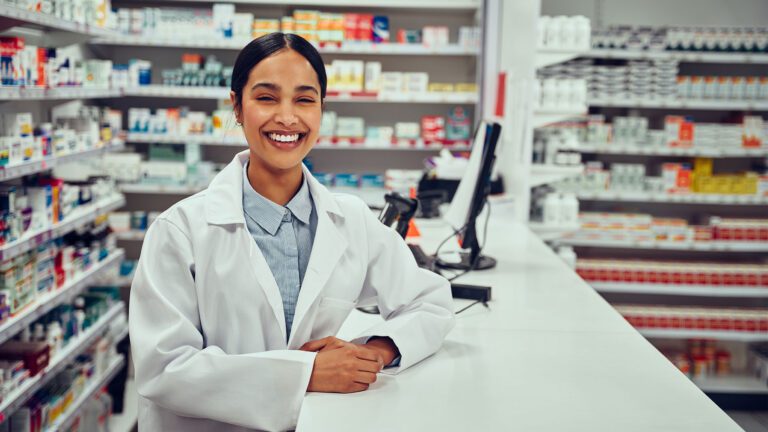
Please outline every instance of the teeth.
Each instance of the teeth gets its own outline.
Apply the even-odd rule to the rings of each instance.
[[[270,139],[281,142],[293,142],[298,140],[300,134],[296,134],[284,135],[273,133],[268,134],[268,135]]]

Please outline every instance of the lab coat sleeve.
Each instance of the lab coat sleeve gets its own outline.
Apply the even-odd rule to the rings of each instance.
[[[392,229],[380,223],[366,206],[364,216],[368,237],[368,267],[361,298],[377,297],[379,310],[385,321],[369,329],[352,342],[363,343],[372,336],[390,337],[399,349],[401,357],[399,365],[385,369],[385,373],[396,373],[413,365],[436,352],[455,323],[450,283],[444,278],[434,273],[418,267],[408,247],[399,235]]]
[[[174,223],[164,218],[158,218],[146,235],[131,291],[129,326],[138,393],[156,404],[181,416],[209,419],[259,430],[287,430],[295,427],[313,366],[315,354],[296,350],[280,350],[234,355],[223,352],[218,346],[205,346],[200,327],[195,283],[192,245],[186,234]]]

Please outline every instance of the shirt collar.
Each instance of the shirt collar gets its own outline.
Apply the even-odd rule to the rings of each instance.
[[[243,209],[245,214],[271,235],[276,235],[277,231],[281,225],[286,207],[299,221],[308,225],[313,206],[310,193],[306,178],[303,177],[302,184],[299,190],[293,198],[289,201],[285,207],[279,205],[264,197],[254,190],[248,179],[247,171],[248,163],[243,164]]]

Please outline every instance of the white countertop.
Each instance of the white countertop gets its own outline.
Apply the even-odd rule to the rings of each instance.
[[[492,285],[494,294],[489,310],[478,304],[457,316],[457,325],[437,354],[395,376],[381,374],[368,391],[352,394],[309,393],[305,399],[296,431],[464,431],[473,430],[566,431],[737,431],[742,430],[702,392],[654,348],[525,226],[500,221],[500,216],[492,218],[486,251],[499,261],[495,269],[467,274],[456,282]],[[423,235],[422,247],[430,252],[449,231],[436,222],[425,221],[419,225]],[[353,312],[338,336],[349,339],[381,317]],[[456,310],[470,302],[456,299]]]

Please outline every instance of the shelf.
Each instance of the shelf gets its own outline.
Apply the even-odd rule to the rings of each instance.
[[[655,294],[668,295],[696,296],[715,297],[737,297],[760,298],[768,298],[768,287],[721,286],[695,285],[676,285],[641,283],[607,282],[585,281],[598,292],[607,293]]]
[[[452,93],[432,92],[412,94],[403,93],[399,94],[360,95],[346,92],[328,92],[325,102],[348,103],[415,103],[456,104],[475,104],[478,100],[477,93]],[[229,99],[230,88],[224,87],[194,87],[155,85],[128,87],[124,91],[124,96],[145,97],[158,97],[204,99]]]
[[[145,236],[146,232],[145,230],[130,230],[128,231],[119,231],[114,233],[117,240],[128,241],[143,241]]]
[[[757,195],[748,195],[704,194],[693,193],[687,194],[669,194],[642,192],[623,191],[604,191],[600,192],[578,192],[577,196],[580,200],[597,201],[651,202],[666,203],[698,204],[717,205],[768,205],[768,197],[764,197]]]
[[[536,53],[535,58],[535,68],[540,68],[565,62],[578,57],[582,56],[590,51],[585,50],[563,49],[539,48]]]
[[[733,374],[725,376],[712,376],[702,379],[694,379],[692,380],[703,392],[708,393],[746,394],[768,394],[768,383],[753,376],[743,373],[741,374]]]
[[[390,0],[376,4],[375,9],[419,9],[457,10],[455,11],[465,10],[470,11],[482,8],[482,1],[478,0],[443,0],[439,1],[431,0]],[[360,8],[362,4],[358,1],[348,0],[303,0],[296,2],[289,2],[295,5],[298,4],[305,7],[347,7]],[[285,7],[287,2],[274,0],[233,0],[228,3],[256,5],[269,5]],[[182,2],[185,3],[200,3],[207,4],[216,3],[216,0],[162,0],[166,3]]]
[[[121,207],[125,204],[125,198],[119,194],[115,196],[95,203],[79,207],[72,212],[68,217],[51,227],[33,231],[29,231],[20,238],[12,242],[6,244],[0,247],[0,260],[6,260],[32,249],[49,240],[60,237],[93,221],[97,218]]]
[[[625,98],[621,99],[589,99],[589,106],[602,107],[643,108],[656,109],[680,109],[703,110],[744,111],[768,111],[768,101],[736,100],[731,101],[727,100],[665,99],[642,99]]]
[[[65,283],[62,287],[40,296],[32,303],[28,305],[22,312],[0,324],[0,344],[13,337],[26,327],[59,305],[75,297],[87,287],[95,276],[121,262],[124,257],[124,250],[116,249],[107,258],[97,263],[93,264],[91,268],[83,272],[72,280]]]
[[[768,243],[764,242],[734,241],[685,242],[667,241],[645,241],[641,242],[628,240],[608,240],[586,239],[577,239],[565,238],[559,242],[563,244],[579,247],[598,247],[611,248],[644,249],[672,250],[687,251],[739,252],[749,253],[764,252],[768,252]]]
[[[81,394],[72,401],[66,411],[60,415],[54,424],[50,427],[45,429],[46,432],[68,431],[71,424],[80,414],[80,410],[85,404],[89,400],[102,388],[110,382],[125,364],[125,360],[123,356],[119,356],[112,361],[104,372],[98,377],[92,377],[82,390]]]
[[[557,110],[555,109],[535,109],[533,115],[533,127],[538,128],[571,119],[585,116],[587,112],[587,106],[583,107],[577,107],[570,109]]]
[[[339,45],[333,44],[323,44],[318,47],[318,51],[322,54],[388,55],[452,56],[475,56],[479,54],[477,49],[471,49],[455,44],[432,47],[420,44],[381,43],[363,42],[344,42]],[[111,37],[94,39],[89,43],[102,45],[180,48],[234,50],[239,51],[251,41],[251,39],[220,39],[216,40],[196,39],[182,39],[177,36],[167,35],[119,35]]]
[[[0,4],[0,29],[6,29],[17,26],[32,26],[42,28],[48,30],[57,30],[87,36],[111,36],[116,33],[111,30],[91,25],[68,21],[63,20],[53,15],[30,11],[12,6]]]
[[[577,224],[571,225],[558,225],[546,224],[542,222],[529,222],[528,227],[532,231],[543,241],[549,241],[556,240],[568,234],[578,231],[581,227]]]
[[[674,60],[682,62],[710,63],[747,64],[768,64],[768,54],[754,53],[733,53],[699,52],[653,51],[636,51],[616,49],[593,49],[581,55],[583,57],[609,59],[620,59],[633,60],[637,59],[646,60]]]
[[[122,92],[118,89],[106,89],[77,87],[41,88],[27,88],[7,86],[0,86],[0,101],[7,100],[55,100],[78,99],[112,98],[121,96]]]
[[[95,323],[80,335],[73,339],[59,352],[51,359],[49,365],[35,376],[28,379],[19,387],[6,396],[0,406],[0,423],[8,418],[14,411],[22,406],[32,395],[46,384],[92,344],[108,326],[113,319],[124,310],[124,304],[120,302],[113,306]]]
[[[385,204],[384,197],[389,191],[383,188],[363,187],[365,188],[347,187],[328,187],[328,190],[332,193],[340,193],[353,195],[358,197],[364,201],[369,207],[376,208],[382,208]]]
[[[113,140],[112,144],[103,147],[65,155],[48,157],[41,160],[24,162],[18,165],[0,167],[0,181],[4,181],[32,174],[46,171],[56,167],[58,165],[86,158],[101,156],[107,152],[121,149],[125,146],[122,140]]]
[[[581,175],[584,169],[584,165],[568,166],[549,165],[537,164],[531,164],[530,187],[535,187],[559,181],[564,179]]]
[[[204,190],[207,186],[168,185],[145,184],[137,183],[132,184],[121,184],[118,186],[121,191],[126,194],[158,194],[181,195],[191,195]]]
[[[679,156],[702,157],[768,157],[768,148],[743,148],[735,146],[720,148],[683,148],[657,147],[612,143],[610,144],[581,144],[576,147],[563,148],[563,150],[576,151],[584,153],[607,154],[635,155],[646,156]]]
[[[380,141],[368,141],[364,139],[352,139],[333,137],[335,138],[320,138],[313,149],[330,150],[366,150],[389,151],[438,151],[444,148],[455,151],[465,151],[470,150],[469,141],[448,141],[444,140],[426,141],[419,139],[394,139],[392,144],[386,144],[382,145]],[[245,138],[240,136],[190,135],[179,135],[136,133],[128,133],[126,141],[132,143],[169,143],[245,147]]]
[[[688,329],[654,329],[636,328],[645,338],[668,339],[706,339],[721,340],[743,342],[751,342],[768,341],[768,333],[755,332],[735,331],[702,330]]]

